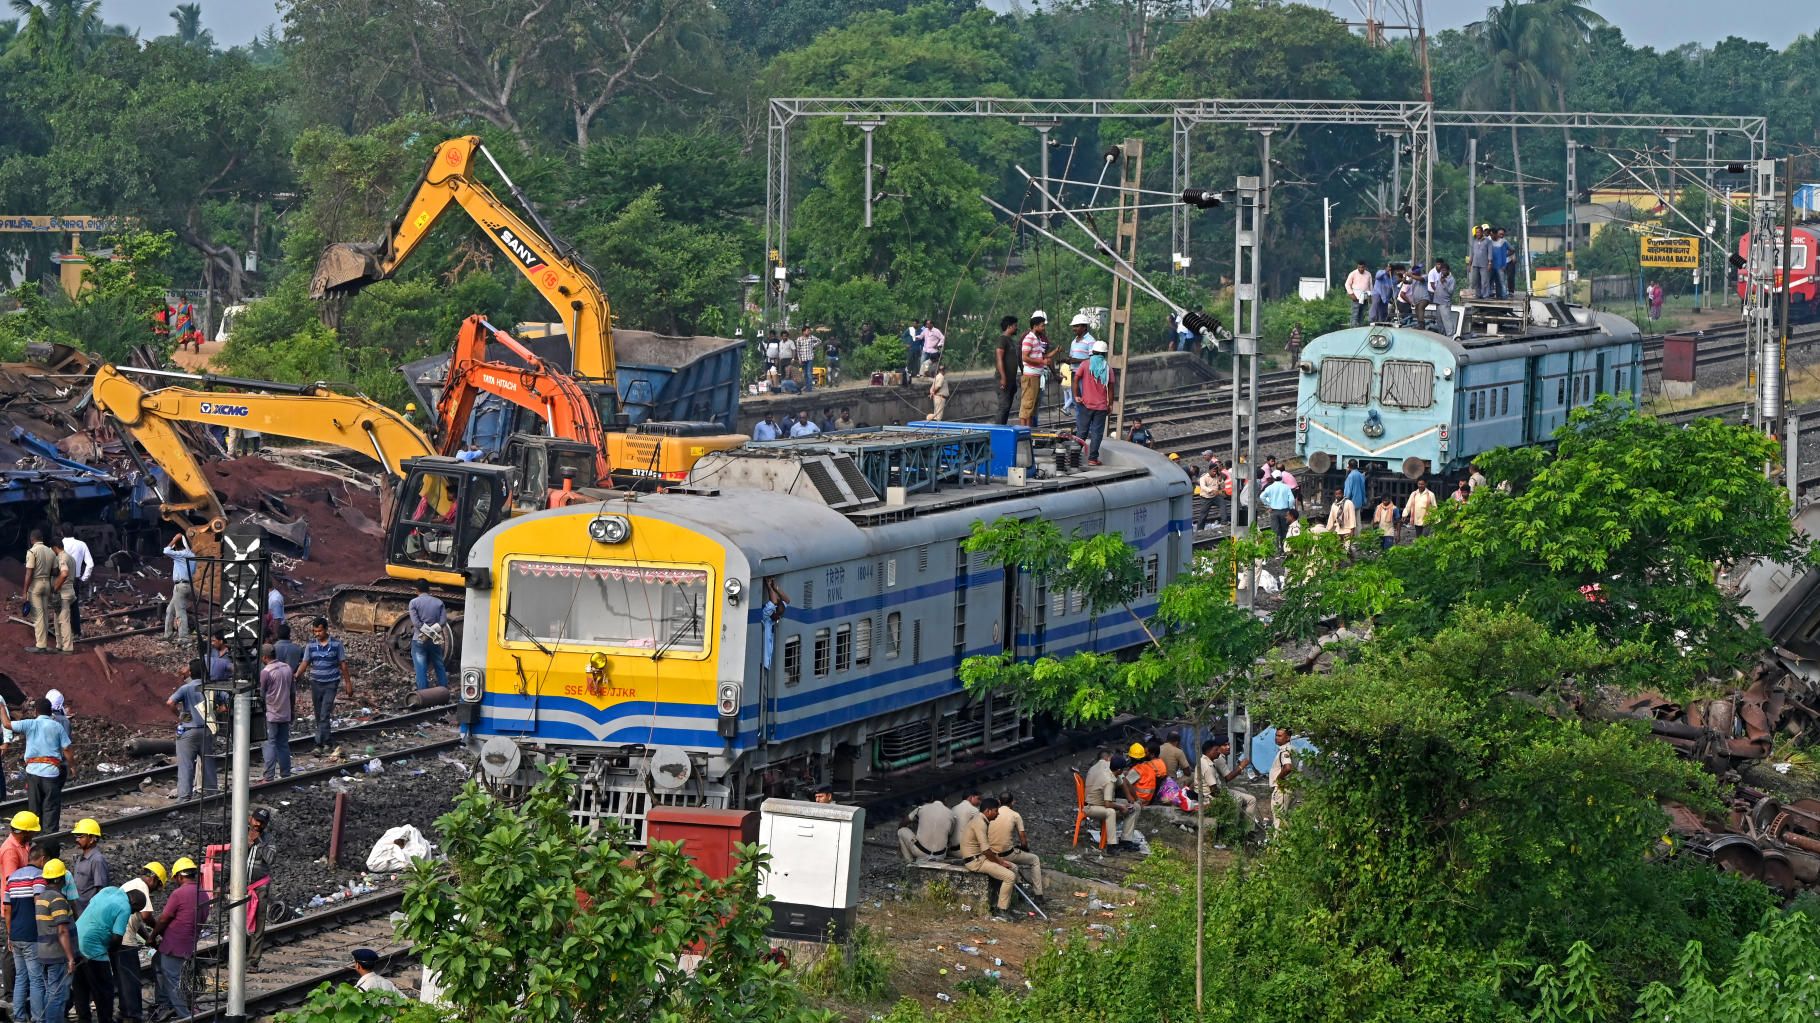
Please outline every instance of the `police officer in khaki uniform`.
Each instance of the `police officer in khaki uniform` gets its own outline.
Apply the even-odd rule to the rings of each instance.
[[[1009,922],[1009,908],[1017,871],[1011,863],[992,850],[988,832],[989,824],[999,813],[998,799],[986,797],[981,800],[980,813],[969,821],[961,835],[960,854],[963,865],[970,872],[985,874],[1000,884],[993,919]]]
[[[30,545],[25,559],[26,575],[24,588],[32,607],[31,615],[34,634],[34,645],[27,652],[42,653],[51,651],[51,607],[52,595],[59,585],[60,559],[45,542],[45,535],[42,529],[32,529],[29,535]]]
[[[1012,864],[1027,878],[1036,899],[1042,899],[1044,892],[1041,858],[1029,850],[1028,838],[1021,815],[1013,807],[1015,796],[1012,792],[1000,795],[998,812],[988,825],[988,839],[991,849],[1002,858]]]

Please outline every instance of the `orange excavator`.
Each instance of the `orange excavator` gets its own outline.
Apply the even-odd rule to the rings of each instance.
[[[602,484],[649,486],[667,480],[681,481],[702,453],[738,446],[746,437],[724,432],[737,410],[737,388],[722,388],[709,411],[722,430],[703,422],[627,424],[638,417],[623,407],[619,388],[621,369],[613,338],[613,316],[596,273],[573,247],[561,240],[475,136],[463,136],[440,143],[417,184],[381,239],[373,243],[334,243],[320,257],[310,285],[313,298],[342,302],[368,285],[392,277],[451,208],[458,209],[478,226],[557,313],[571,345],[572,365],[562,368],[527,360],[528,372],[540,374],[545,396],[582,394],[593,412],[594,436],[578,438],[505,385],[523,369],[498,363],[487,371],[502,383],[496,391],[482,377],[469,381],[547,419],[554,435],[594,443],[601,454],[596,477]],[[476,158],[485,159],[523,211],[523,217],[482,182],[476,173]],[[467,420],[444,420],[445,429],[461,428],[440,438],[446,446],[461,436]],[[455,390],[455,368],[462,355],[458,350],[445,390]],[[475,363],[485,362],[484,336]],[[526,358],[523,346],[512,346],[514,354]],[[525,480],[544,478],[542,473],[526,473]]]
[[[482,393],[497,396],[533,413],[546,423],[550,437],[538,445],[518,444],[508,446],[508,456],[517,461],[536,460],[539,464],[521,464],[520,507],[562,507],[585,498],[582,490],[612,479],[606,435],[595,406],[576,379],[555,369],[505,331],[493,326],[483,316],[475,315],[465,319],[459,331],[436,414],[439,446],[452,455]],[[524,362],[522,366],[489,359],[488,341],[500,344]],[[525,493],[525,485],[548,487],[544,493]]]

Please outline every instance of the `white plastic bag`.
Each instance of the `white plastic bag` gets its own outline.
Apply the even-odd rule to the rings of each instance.
[[[412,860],[429,857],[432,846],[414,826],[405,825],[390,829],[375,843],[366,862],[366,869],[370,872],[394,873],[404,870]]]

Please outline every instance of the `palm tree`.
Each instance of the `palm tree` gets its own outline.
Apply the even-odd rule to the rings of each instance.
[[[1509,111],[1541,108],[1552,103],[1565,112],[1565,93],[1594,28],[1604,24],[1604,19],[1578,0],[1504,0],[1500,5],[1489,9],[1485,18],[1467,27],[1486,62],[1484,70],[1463,89],[1462,103],[1487,110],[1503,103]],[[1511,126],[1512,159],[1520,206],[1526,205],[1518,127]]]
[[[12,44],[35,60],[64,69],[70,68],[93,48],[95,40],[108,32],[100,17],[101,0],[9,0],[10,7],[21,16],[22,23]]]
[[[215,49],[211,31],[202,27],[200,3],[180,3],[169,15],[175,23],[178,42],[186,47],[207,51]]]

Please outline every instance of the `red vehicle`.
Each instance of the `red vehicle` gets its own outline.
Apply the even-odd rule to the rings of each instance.
[[[1790,296],[1790,317],[1792,321],[1811,319],[1820,308],[1816,303],[1818,298],[1815,265],[1816,252],[1820,252],[1820,237],[1812,227],[1797,227],[1792,230],[1793,248],[1789,275],[1792,281]],[[1781,239],[1779,231],[1776,240],[1777,266],[1774,276],[1774,292],[1779,295],[1783,284],[1780,256]],[[1736,290],[1741,301],[1747,298],[1748,279],[1745,269],[1740,268],[1736,276]],[[1750,258],[1751,235],[1747,234],[1739,239],[1737,254],[1739,259],[1746,260]]]

